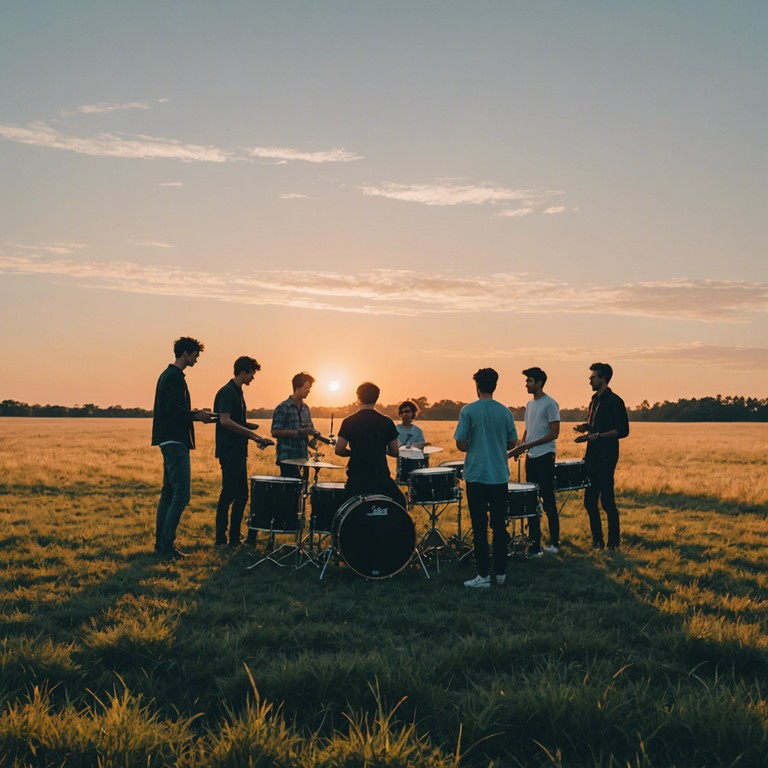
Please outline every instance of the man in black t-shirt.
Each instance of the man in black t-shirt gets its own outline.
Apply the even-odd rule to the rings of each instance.
[[[349,458],[345,491],[346,499],[358,495],[383,495],[391,498],[402,506],[406,505],[405,497],[392,478],[387,461],[387,455],[397,458],[399,454],[399,441],[397,429],[392,420],[374,409],[380,393],[379,387],[370,382],[365,382],[356,389],[360,410],[343,420],[337,436],[335,450],[336,455]]]
[[[217,392],[214,402],[214,413],[218,414],[215,455],[219,460],[222,472],[222,488],[217,507],[215,545],[222,546],[227,545],[227,529],[229,521],[229,547],[237,547],[241,542],[241,524],[248,498],[248,484],[247,465],[248,441],[253,440],[261,448],[275,444],[270,440],[261,438],[254,433],[259,426],[246,421],[246,407],[242,387],[250,384],[260,367],[259,363],[251,357],[238,357],[234,364],[234,377]],[[231,504],[231,517],[228,522],[228,513]]]

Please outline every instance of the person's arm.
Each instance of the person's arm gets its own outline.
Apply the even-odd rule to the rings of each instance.
[[[219,422],[222,427],[241,435],[255,442],[262,447],[275,444],[270,440],[259,436],[254,433],[253,427],[243,426],[233,420],[228,412],[219,412]]]
[[[334,449],[335,454],[342,457],[350,457],[352,454],[348,447],[348,440],[340,435],[336,439],[336,443]]]
[[[398,458],[400,453],[399,450],[399,441],[396,437],[387,444],[387,455],[394,458]]]
[[[549,430],[545,435],[538,439],[528,442],[526,441],[527,435],[527,430],[524,434],[522,439],[515,449],[511,452],[511,456],[515,458],[531,448],[558,439],[560,431],[560,421],[549,422]]]

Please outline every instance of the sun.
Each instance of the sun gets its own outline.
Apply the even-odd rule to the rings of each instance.
[[[328,385],[330,390],[334,392],[338,391],[340,387],[340,383],[336,380],[331,380]]]

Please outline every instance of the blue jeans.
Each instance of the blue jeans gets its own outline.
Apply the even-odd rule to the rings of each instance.
[[[187,446],[176,443],[172,443],[160,446],[163,458],[163,484],[157,509],[156,524],[156,546],[162,549],[166,549],[173,546],[176,536],[176,531],[183,511],[189,502],[191,480],[190,451]]]

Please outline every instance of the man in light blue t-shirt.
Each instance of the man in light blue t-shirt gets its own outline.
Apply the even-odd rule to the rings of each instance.
[[[508,451],[514,448],[518,437],[512,414],[507,407],[492,398],[498,382],[498,374],[493,368],[483,368],[474,374],[478,399],[462,408],[454,437],[458,450],[466,453],[463,471],[474,540],[474,550],[478,576],[463,583],[468,588],[490,588],[490,557],[487,533],[489,521],[492,532],[494,568],[496,584],[504,584],[509,537],[506,527],[507,489],[509,477]]]
[[[525,417],[525,431],[519,445],[511,452],[510,457],[516,458],[526,451],[526,481],[539,485],[539,494],[548,520],[550,545],[545,549],[541,549],[541,529],[539,517],[529,519],[529,536],[531,543],[528,556],[534,557],[542,555],[544,551],[555,554],[559,552],[560,542],[559,517],[555,498],[554,485],[556,443],[560,430],[560,415],[558,403],[542,390],[548,378],[546,374],[540,367],[532,367],[521,372],[526,378],[526,391],[534,397],[526,404]]]

